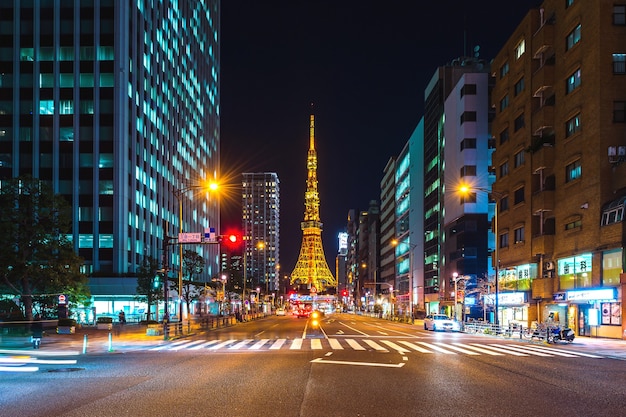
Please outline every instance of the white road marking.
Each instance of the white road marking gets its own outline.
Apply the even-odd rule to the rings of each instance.
[[[321,358],[317,358],[309,362],[314,363],[339,364],[344,365],[363,366],[378,367],[384,367],[399,368],[404,367],[405,363],[392,364],[384,363],[359,362],[347,361],[341,361],[325,360]]]
[[[362,351],[367,349],[365,348],[359,344],[356,340],[352,339],[346,339],[346,341],[350,346],[352,348],[355,350],[360,350]]]

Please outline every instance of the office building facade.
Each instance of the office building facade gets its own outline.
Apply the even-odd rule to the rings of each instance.
[[[147,257],[156,259],[175,276],[180,263],[178,251],[164,246],[165,236],[177,237],[178,231],[199,232],[219,224],[218,200],[195,186],[219,178],[219,24],[219,0],[204,1],[150,2],[47,0],[33,1],[17,0],[0,4],[0,179],[29,175],[47,182],[71,203],[73,224],[71,235],[75,250],[85,259],[85,273],[91,276],[92,292],[99,312],[123,308],[132,314],[136,284],[132,278],[118,278],[134,274]],[[216,245],[192,245],[184,247],[201,253],[206,262],[204,277],[210,277],[218,272],[219,259]],[[182,202],[182,226],[179,210]]]

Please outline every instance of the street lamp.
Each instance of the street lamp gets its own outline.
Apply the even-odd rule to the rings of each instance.
[[[493,225],[495,239],[494,246],[494,259],[491,261],[494,267],[495,277],[495,315],[494,322],[496,326],[499,324],[499,267],[500,260],[499,259],[499,250],[498,219],[498,213],[499,209],[498,199],[504,198],[504,194],[498,192],[487,188],[479,187],[474,187],[463,183],[457,190],[463,195],[469,195],[477,191],[485,192],[488,196],[492,195],[495,197],[494,202],[495,206],[494,207]]]
[[[413,287],[413,255],[414,249],[419,245],[415,244],[411,244],[410,241],[406,243],[409,247],[409,270],[408,279],[409,289],[408,293],[409,297],[409,309],[410,323],[413,323],[413,304],[414,300]],[[396,239],[391,239],[391,245],[395,247],[401,243]]]
[[[211,182],[203,185],[199,184],[190,185],[181,189],[175,189],[173,193],[179,204],[179,238],[178,242],[179,250],[179,263],[180,263],[178,272],[179,308],[179,314],[178,331],[182,335],[183,325],[183,249],[181,241],[180,243],[180,238],[183,232],[183,208],[182,195],[190,191],[196,191],[200,190],[207,191],[216,191],[220,186],[215,182]]]

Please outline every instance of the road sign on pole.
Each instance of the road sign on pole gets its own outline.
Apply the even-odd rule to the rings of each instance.
[[[202,233],[179,233],[178,236],[178,243],[201,243],[202,241]]]

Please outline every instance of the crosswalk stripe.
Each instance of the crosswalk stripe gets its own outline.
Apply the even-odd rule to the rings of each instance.
[[[181,341],[177,341],[170,344],[164,344],[150,350],[156,351],[166,349],[173,350],[172,347],[175,347],[182,344],[188,343],[188,341],[187,340],[183,340]]]
[[[208,348],[210,350],[216,350],[235,342],[235,340],[231,339],[215,345]]]
[[[345,349],[343,347],[337,339],[328,339],[330,345],[333,350],[341,350]]]
[[[409,350],[408,350],[401,346],[391,341],[383,340],[382,339],[382,343],[383,343],[395,350],[399,352],[397,353],[403,354],[411,351]]]
[[[216,343],[220,341],[218,340],[211,340],[213,341],[208,341],[199,345],[190,348],[190,350],[198,350],[204,348],[208,346]]]
[[[536,346],[515,345],[523,349],[532,350],[542,351],[550,353],[552,355],[567,357],[579,357],[581,356],[595,358],[601,358],[600,356],[592,355],[579,352],[565,352],[560,350],[543,347]]]
[[[273,350],[280,349],[286,341],[286,339],[279,339],[275,341],[269,349]]]
[[[366,348],[365,348],[359,344],[356,340],[352,339],[346,339],[346,341],[350,346],[352,348],[355,350],[366,350]]]
[[[454,343],[454,345],[462,346],[462,347],[480,352],[488,355],[495,356],[503,356],[503,353],[496,352],[481,348],[477,346],[473,346],[462,343]]]
[[[418,343],[432,349],[445,354],[456,354],[456,352],[453,352],[442,348],[433,344],[425,342],[416,342]]]
[[[177,346],[169,350],[171,350],[176,351],[188,348],[198,344],[202,342],[203,341],[191,341],[189,342],[184,344],[180,344]]]
[[[262,339],[250,347],[250,350],[257,350],[259,349],[269,341],[269,339]]]
[[[496,346],[500,348],[509,350],[509,349],[513,351],[536,356],[548,357],[552,356],[552,355],[540,352],[529,350],[517,348],[513,345],[501,345],[491,344],[491,346]]]
[[[302,338],[297,338],[295,339],[294,339],[290,347],[291,350],[297,350],[301,349],[302,344],[303,340]]]
[[[388,350],[380,345],[374,341],[366,339],[363,341],[371,347],[378,351],[383,351],[388,352]]]
[[[527,354],[521,353],[510,350],[502,349],[497,347],[497,345],[495,346],[483,345],[476,343],[471,344],[475,345],[490,349],[492,349],[495,351],[499,352],[516,356],[530,356]]]
[[[315,350],[319,350],[322,349],[322,344],[320,339],[311,339],[311,349]]]
[[[242,341],[237,343],[232,346],[231,346],[227,349],[233,350],[237,350],[243,347],[245,347],[248,343],[252,341],[254,339],[246,339]]]
[[[434,353],[417,345],[416,345],[413,343],[406,341],[398,341],[401,343],[406,346],[410,347],[412,349],[417,351],[421,353],[428,353],[426,354]]]
[[[449,345],[446,344],[441,342],[434,342],[438,345],[442,345],[446,347],[445,348],[454,350],[459,352],[464,353],[468,355],[480,355],[479,353],[458,347],[457,346]]]

